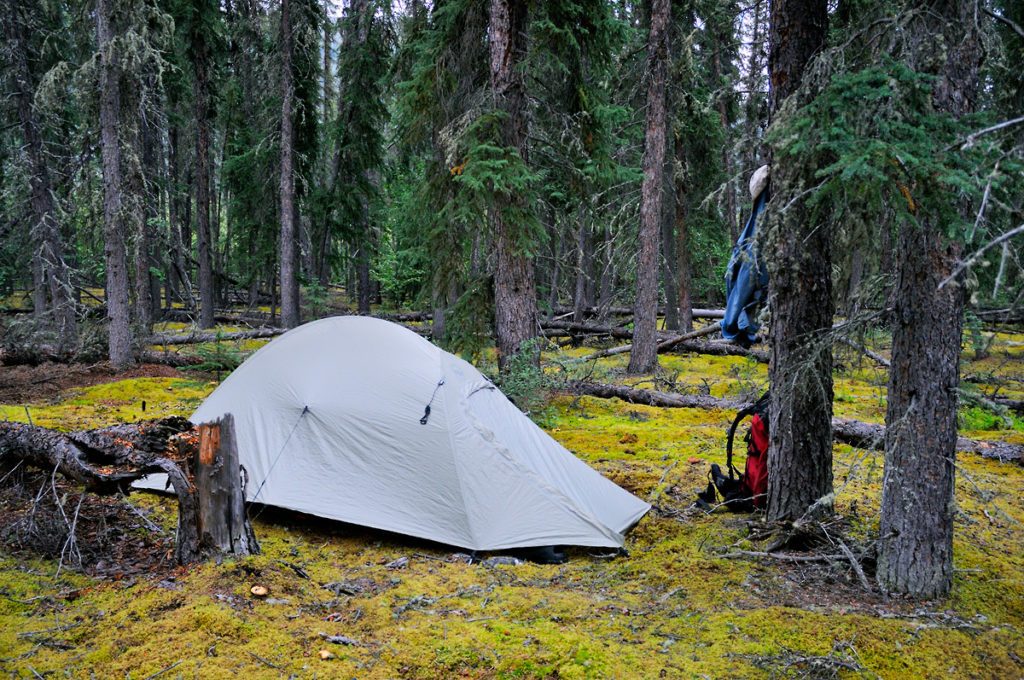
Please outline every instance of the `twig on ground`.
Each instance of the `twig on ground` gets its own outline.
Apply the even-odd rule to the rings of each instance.
[[[801,563],[806,562],[833,562],[844,557],[840,554],[818,555],[796,555],[790,554],[759,551],[739,550],[719,555],[720,557],[730,559],[738,559],[750,557],[765,558],[770,558],[785,562]]]
[[[144,680],[151,680],[158,677],[180,665],[183,661],[179,660],[173,664],[146,677]]]
[[[837,543],[839,548],[846,557],[857,576],[861,584],[866,591],[871,592],[872,588],[858,560],[852,551],[843,541],[839,540]]]
[[[280,670],[281,667],[254,653],[250,651],[246,652],[256,660],[264,664],[269,667]]]

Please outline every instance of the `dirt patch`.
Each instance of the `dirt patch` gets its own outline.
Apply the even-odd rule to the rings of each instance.
[[[155,364],[141,364],[125,371],[115,371],[108,363],[92,364],[61,364],[48,362],[35,366],[0,367],[0,403],[35,403],[54,399],[66,390],[126,379],[149,377],[184,377],[182,373],[171,367]]]

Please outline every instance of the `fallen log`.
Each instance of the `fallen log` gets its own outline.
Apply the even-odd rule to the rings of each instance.
[[[634,308],[630,307],[609,307],[605,308],[590,306],[581,309],[582,314],[587,317],[592,317],[604,315],[629,316],[634,313]],[[692,308],[692,318],[698,318],[719,319],[724,318],[724,309]],[[553,310],[553,315],[558,316],[575,314],[576,310],[574,308],[566,306],[556,306]],[[665,315],[665,307],[659,307],[658,311],[658,315]]]
[[[146,363],[163,365],[175,368],[183,368],[203,364],[206,360],[197,355],[180,353],[179,352],[146,350],[139,353],[139,358],[141,362]]]
[[[175,553],[179,563],[184,564],[226,553],[242,555],[258,552],[259,548],[242,508],[241,478],[233,445],[235,440],[230,418],[205,426],[199,437],[189,420],[179,417],[168,418],[67,433],[22,423],[0,422],[0,463],[20,461],[49,473],[58,472],[66,478],[83,486],[86,491],[100,495],[131,492],[133,482],[154,473],[164,473],[178,500],[179,512]],[[186,470],[195,470],[195,475],[190,478]]]
[[[886,426],[847,419],[832,418],[833,440],[859,448],[878,450],[884,449]],[[974,440],[958,436],[956,447],[957,451],[973,453],[1004,462],[1013,462],[1024,465],[1024,446],[1003,442]]]
[[[264,327],[251,330],[219,333],[215,332],[196,332],[184,334],[154,334],[149,341],[150,345],[175,345],[196,344],[212,342],[267,338],[272,338],[287,332],[287,329],[270,327]]]
[[[719,356],[739,356],[751,358],[760,363],[769,363],[769,355],[767,351],[750,349],[726,342],[713,342],[683,341],[674,346],[675,350],[701,354]]]
[[[668,350],[683,342],[697,338],[706,336],[720,331],[720,326],[717,324],[712,324],[703,328],[659,342],[657,346],[657,352],[660,353]],[[587,361],[620,354],[630,352],[632,348],[632,344],[627,344],[621,346],[602,350],[584,357],[583,360]]]
[[[546,331],[561,331],[565,334],[574,336],[589,335],[607,336],[622,339],[628,339],[632,337],[632,331],[624,326],[608,326],[559,320],[542,321],[541,328]]]
[[[603,398],[618,398],[627,402],[652,406],[676,408],[736,409],[743,407],[743,403],[706,395],[691,395],[633,388],[617,385],[584,381],[571,381],[566,384],[566,388],[571,394],[593,396]]]
[[[1009,398],[1000,397],[996,397],[992,399],[995,404],[1006,408],[1024,416],[1024,400],[1017,400]]]
[[[570,381],[566,386],[566,391],[572,394],[592,396],[603,398],[618,398],[628,402],[659,407],[676,408],[737,409],[749,405],[732,400],[705,395],[687,395],[583,381]],[[844,443],[854,447],[875,450],[884,450],[885,426],[847,419],[832,418],[833,441]],[[995,441],[972,440],[965,437],[958,437],[956,446],[958,451],[974,453],[987,458],[1024,465],[1024,445]]]
[[[28,424],[12,422],[0,422],[0,460],[20,459],[36,467],[49,471],[56,470],[66,477],[81,484],[89,491],[102,495],[128,491],[130,483],[151,473],[165,471],[165,462],[173,465],[184,459],[183,453],[171,444],[175,436],[191,430],[192,424],[181,416],[161,419],[84,431],[64,433]]]
[[[984,321],[1014,325],[1024,323],[1024,308],[1019,307],[1011,307],[995,309],[976,309],[972,310],[975,316]]]

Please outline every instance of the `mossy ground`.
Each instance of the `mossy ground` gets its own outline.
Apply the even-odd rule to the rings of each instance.
[[[160,677],[456,677],[511,678],[756,677],[859,668],[868,677],[1022,677],[1024,665],[1024,468],[965,455],[958,457],[956,575],[951,598],[927,604],[885,599],[861,588],[845,563],[790,565],[721,558],[718,547],[754,549],[748,517],[688,510],[694,491],[705,484],[709,462],[724,462],[725,429],[734,414],[727,411],[653,408],[594,398],[559,396],[541,418],[551,435],[613,480],[657,506],[628,536],[629,556],[612,558],[580,549],[566,565],[466,565],[450,548],[270,510],[253,512],[263,553],[256,557],[113,579],[92,578],[30,555],[0,551],[0,670],[15,676],[146,678],[167,669]],[[69,430],[176,413],[188,415],[215,384],[202,378],[134,378],[70,391],[47,403],[31,404],[29,413],[37,424]],[[755,395],[766,383],[765,367],[747,359],[672,355],[661,357],[662,373],[639,386],[709,392],[716,396]],[[835,446],[836,505],[849,540],[866,540],[877,530],[882,454]],[[877,422],[885,417],[885,374],[850,357],[836,374],[836,415]],[[1024,389],[1024,336],[999,336],[988,359],[974,362],[967,347],[963,372],[1003,386],[1001,394],[1018,398]],[[967,409],[961,419],[969,436],[1024,441],[1022,421]],[[165,498],[136,493],[132,501],[165,532],[173,532],[175,505]],[[613,357],[596,368],[604,380],[621,380],[625,357]],[[24,404],[0,405],[0,417],[25,420]],[[255,599],[248,590],[256,582],[270,588],[269,599]],[[357,644],[330,644],[321,635],[345,635]],[[576,350],[549,357],[567,365]],[[402,569],[387,566],[401,556],[410,558]],[[337,658],[320,661],[322,648]]]

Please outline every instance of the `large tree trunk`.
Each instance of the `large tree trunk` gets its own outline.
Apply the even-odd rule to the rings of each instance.
[[[215,303],[215,287],[213,269],[213,247],[210,220],[210,157],[209,86],[209,46],[200,17],[195,17],[191,35],[195,81],[196,149],[195,153],[196,175],[196,217],[200,307],[200,327],[209,328],[214,325]]]
[[[511,220],[508,208],[499,198],[489,214],[496,256],[494,283],[496,330],[499,368],[505,370],[511,357],[523,350],[523,345],[536,336],[537,328],[536,290],[533,262],[516,233],[522,228]],[[527,112],[525,94],[520,65],[526,53],[527,0],[491,0],[489,23],[490,85],[496,106],[508,115],[502,131],[503,145],[515,151],[526,161]],[[535,354],[535,361],[539,363],[539,354]]]
[[[288,329],[299,325],[299,297],[297,273],[297,236],[295,220],[295,212],[293,107],[294,91],[292,68],[292,29],[290,17],[290,0],[282,0],[281,9],[281,80],[282,86],[281,136],[280,191],[280,246],[281,324]]]
[[[107,309],[110,363],[117,369],[122,369],[134,363],[130,322],[129,281],[126,255],[120,139],[120,68],[116,47],[113,43],[115,32],[113,25],[113,0],[97,0],[96,10],[97,36],[99,49],[100,123],[104,194],[104,251],[106,271]]]
[[[938,215],[944,214],[937,206],[923,206],[925,214],[901,222],[896,249],[898,276],[895,298],[892,361],[888,391],[886,453],[882,500],[877,579],[883,589],[925,598],[948,594],[953,574],[954,483],[957,440],[957,399],[964,291],[960,284],[939,286],[956,265],[961,248],[946,241],[947,226]],[[916,17],[910,29],[911,68],[939,76],[934,86],[932,104],[939,111],[960,117],[974,110],[982,51],[971,4],[956,0],[932,0]]]
[[[633,374],[652,372],[657,365],[656,332],[658,297],[659,247],[666,131],[666,110],[665,87],[667,70],[670,10],[670,0],[653,0],[648,41],[648,73],[647,104],[644,153],[642,161],[643,177],[641,192],[639,243],[634,321],[633,348],[627,370]]]
[[[40,274],[36,283],[34,299],[37,308],[45,306],[47,291],[53,312],[53,319],[61,354],[73,349],[77,339],[77,322],[69,268],[66,263],[60,225],[52,191],[51,175],[45,152],[41,130],[33,108],[35,85],[30,66],[25,24],[21,13],[27,11],[20,0],[10,0],[3,20],[6,36],[9,41],[14,90],[27,160],[34,224],[32,230],[32,243],[36,253],[33,258]]]
[[[826,337],[832,326],[831,253],[830,230],[808,219],[802,193],[813,170],[779,158],[772,170],[772,190],[775,198],[769,206],[764,240],[770,276],[771,338],[771,359],[769,367],[771,394],[768,506],[768,519],[774,521],[799,519],[818,500],[831,492],[833,479],[831,425],[833,391],[831,342]],[[826,0],[776,0],[771,7],[771,45],[769,64],[773,112],[796,91],[808,63],[824,44],[827,28]]]

